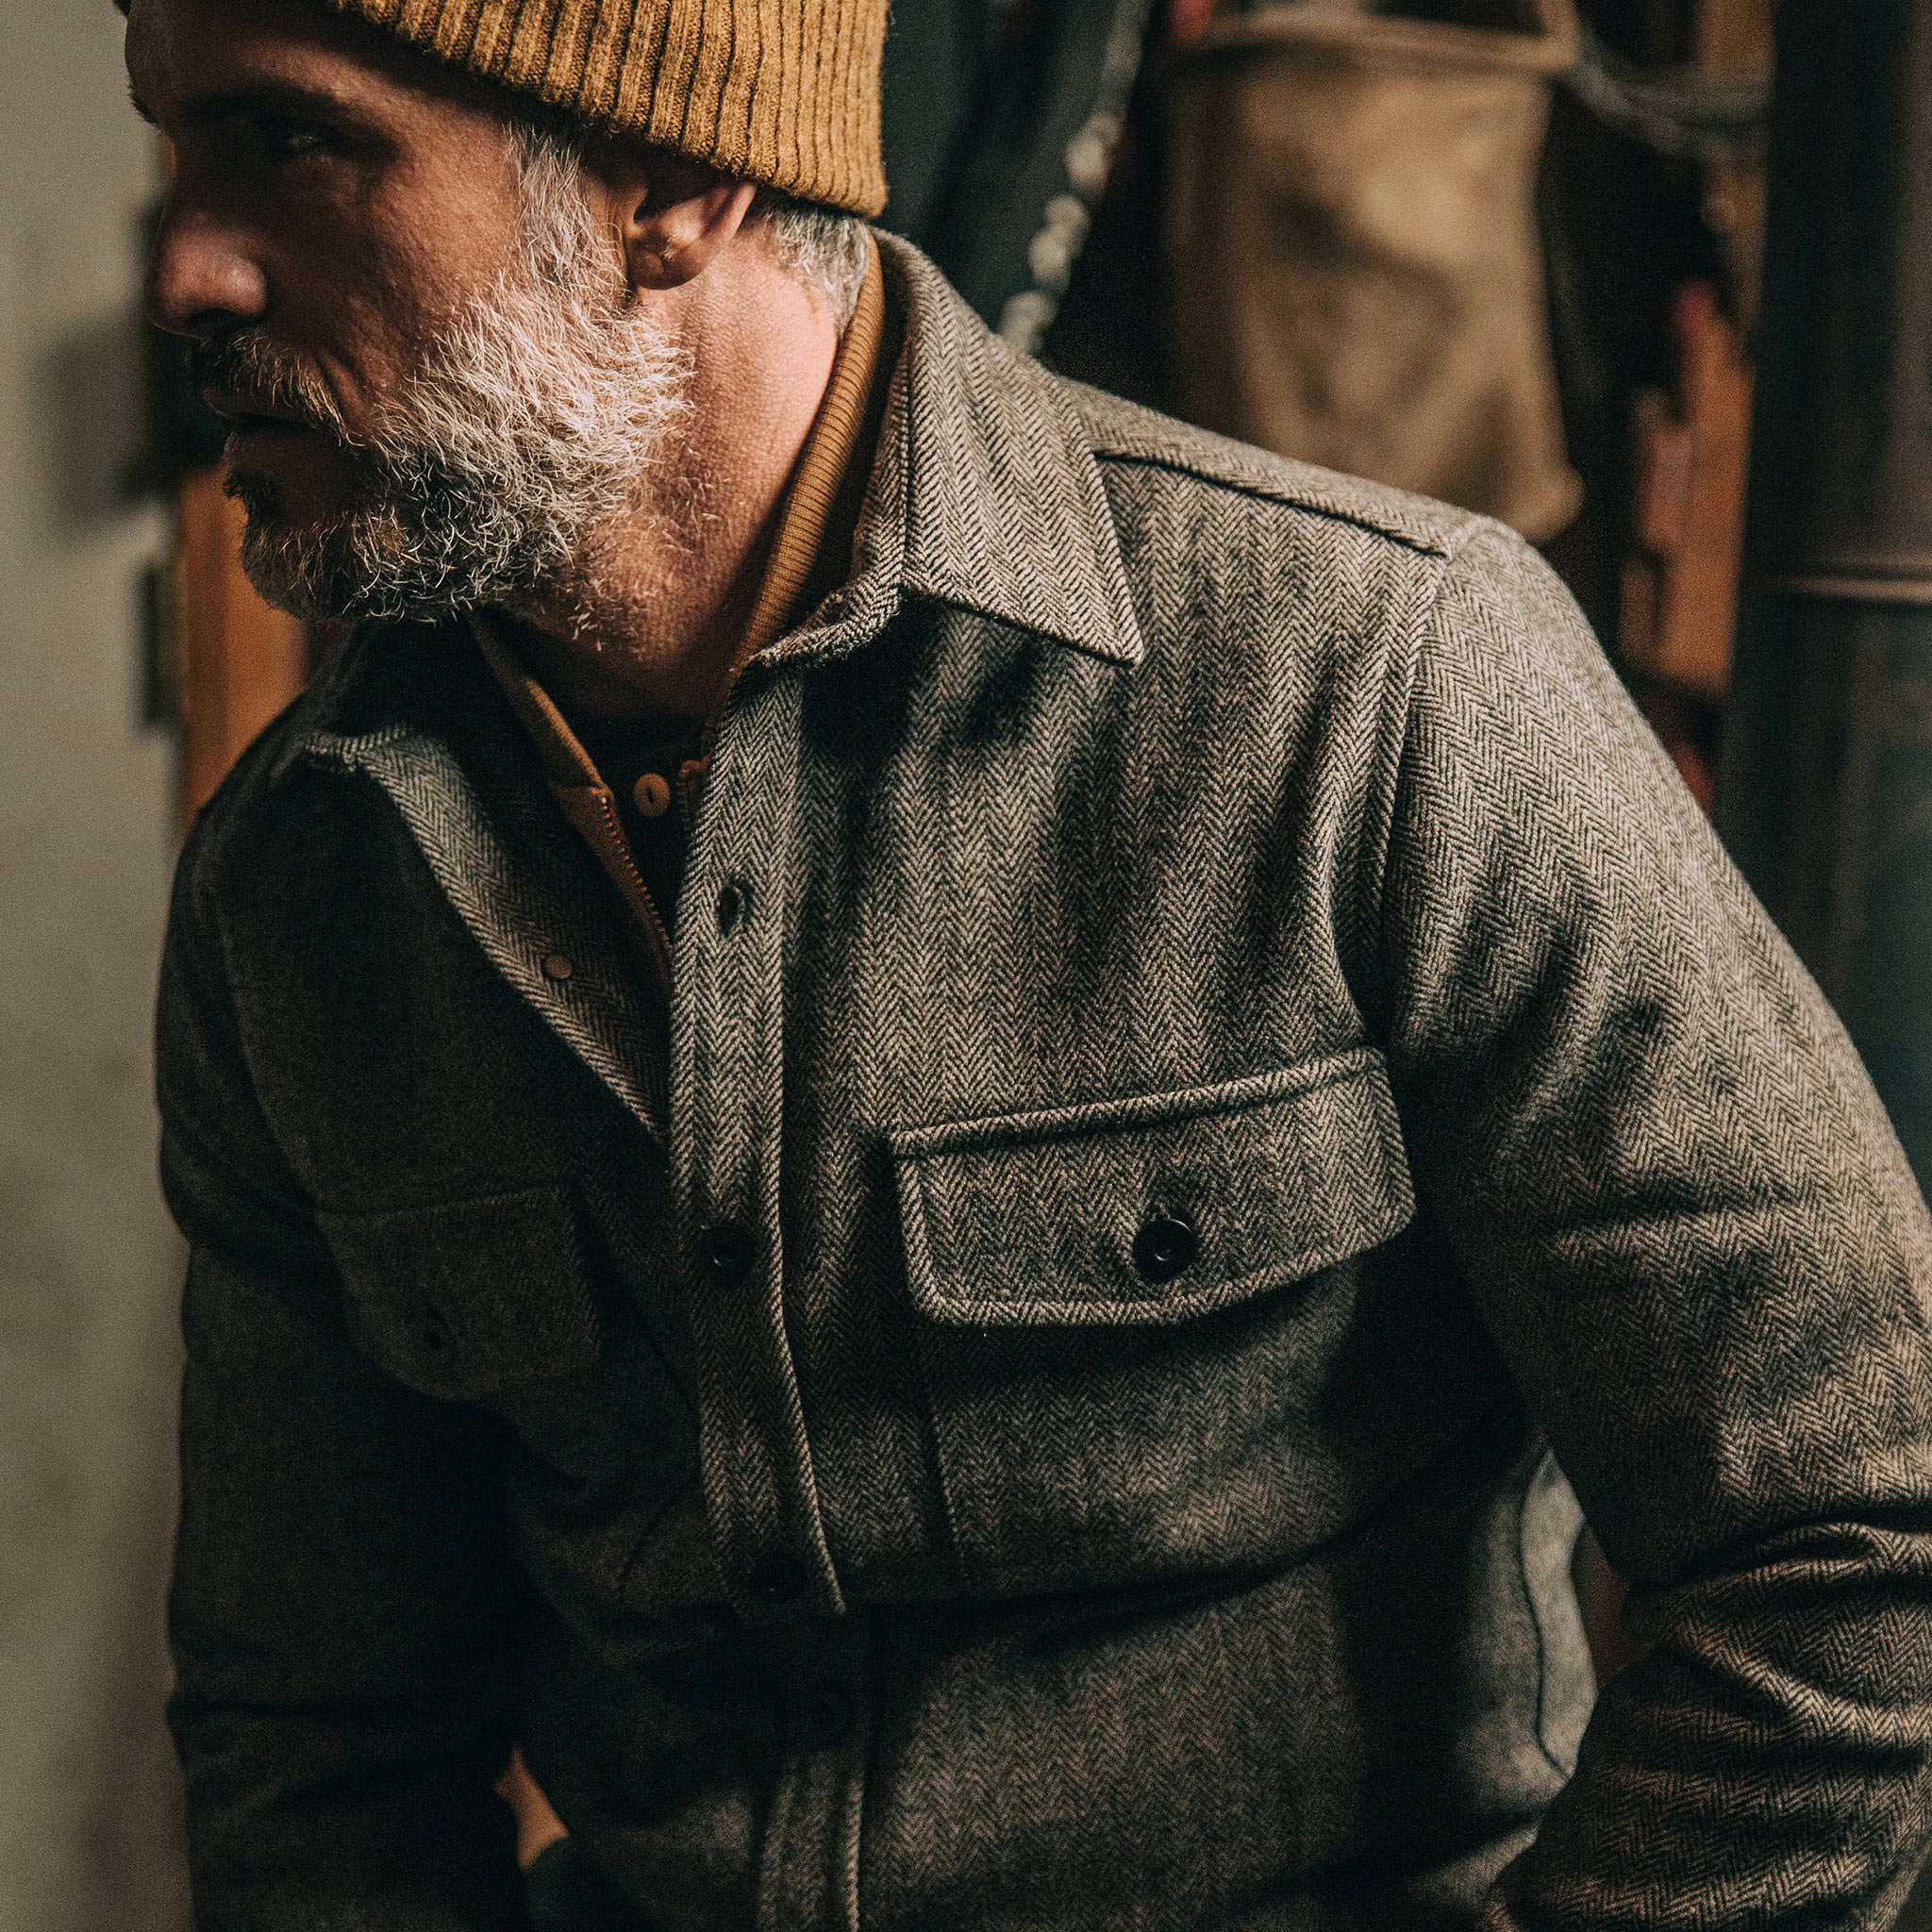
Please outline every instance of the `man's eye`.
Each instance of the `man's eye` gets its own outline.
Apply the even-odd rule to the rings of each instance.
[[[270,158],[280,160],[293,159],[320,150],[326,144],[327,136],[325,130],[312,125],[276,116],[267,116],[257,124],[258,136],[264,151]]]

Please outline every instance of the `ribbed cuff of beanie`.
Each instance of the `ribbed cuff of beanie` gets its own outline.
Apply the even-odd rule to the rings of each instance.
[[[870,216],[883,209],[886,192],[880,146],[879,77],[888,0],[330,0],[330,4],[475,75],[581,118],[796,196]]]

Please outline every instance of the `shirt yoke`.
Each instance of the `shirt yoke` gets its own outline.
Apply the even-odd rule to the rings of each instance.
[[[1351,525],[1417,553],[1448,559],[1476,532],[1491,526],[1492,520],[1451,505],[1287,458],[1193,426],[1151,408],[1064,378],[1058,384],[1085,429],[1099,463],[1162,468],[1198,483],[1272,502],[1313,516]]]

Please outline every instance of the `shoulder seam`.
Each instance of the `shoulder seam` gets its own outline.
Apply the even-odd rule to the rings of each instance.
[[[1097,443],[1091,446],[1097,463],[1166,471],[1207,487],[1294,509],[1310,516],[1356,527],[1422,556],[1453,560],[1472,533],[1485,527],[1491,520],[1475,512],[1461,512],[1461,519],[1438,538],[1393,527],[1369,514],[1321,502],[1282,490],[1206,470],[1179,455],[1158,451],[1123,449]]]

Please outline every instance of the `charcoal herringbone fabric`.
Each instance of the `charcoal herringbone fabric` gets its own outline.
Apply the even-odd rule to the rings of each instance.
[[[175,1701],[204,1932],[475,1932],[523,1924],[493,1774],[513,1738],[592,1860],[665,1932],[1257,1932],[1880,1926],[1925,1828],[1932,1652],[1932,1229],[1864,1075],[1817,993],[1734,874],[1547,570],[1499,525],[1228,445],[1058,381],[993,342],[914,253],[888,249],[906,337],[848,585],[747,667],[724,711],[680,889],[672,1010],[657,1012],[626,911],[549,801],[530,750],[462,630],[368,629],[252,754],[199,823],[182,864],[161,992],[164,1176],[191,1241]],[[1582,1498],[1655,1645],[1597,1707],[1567,1571]]]

